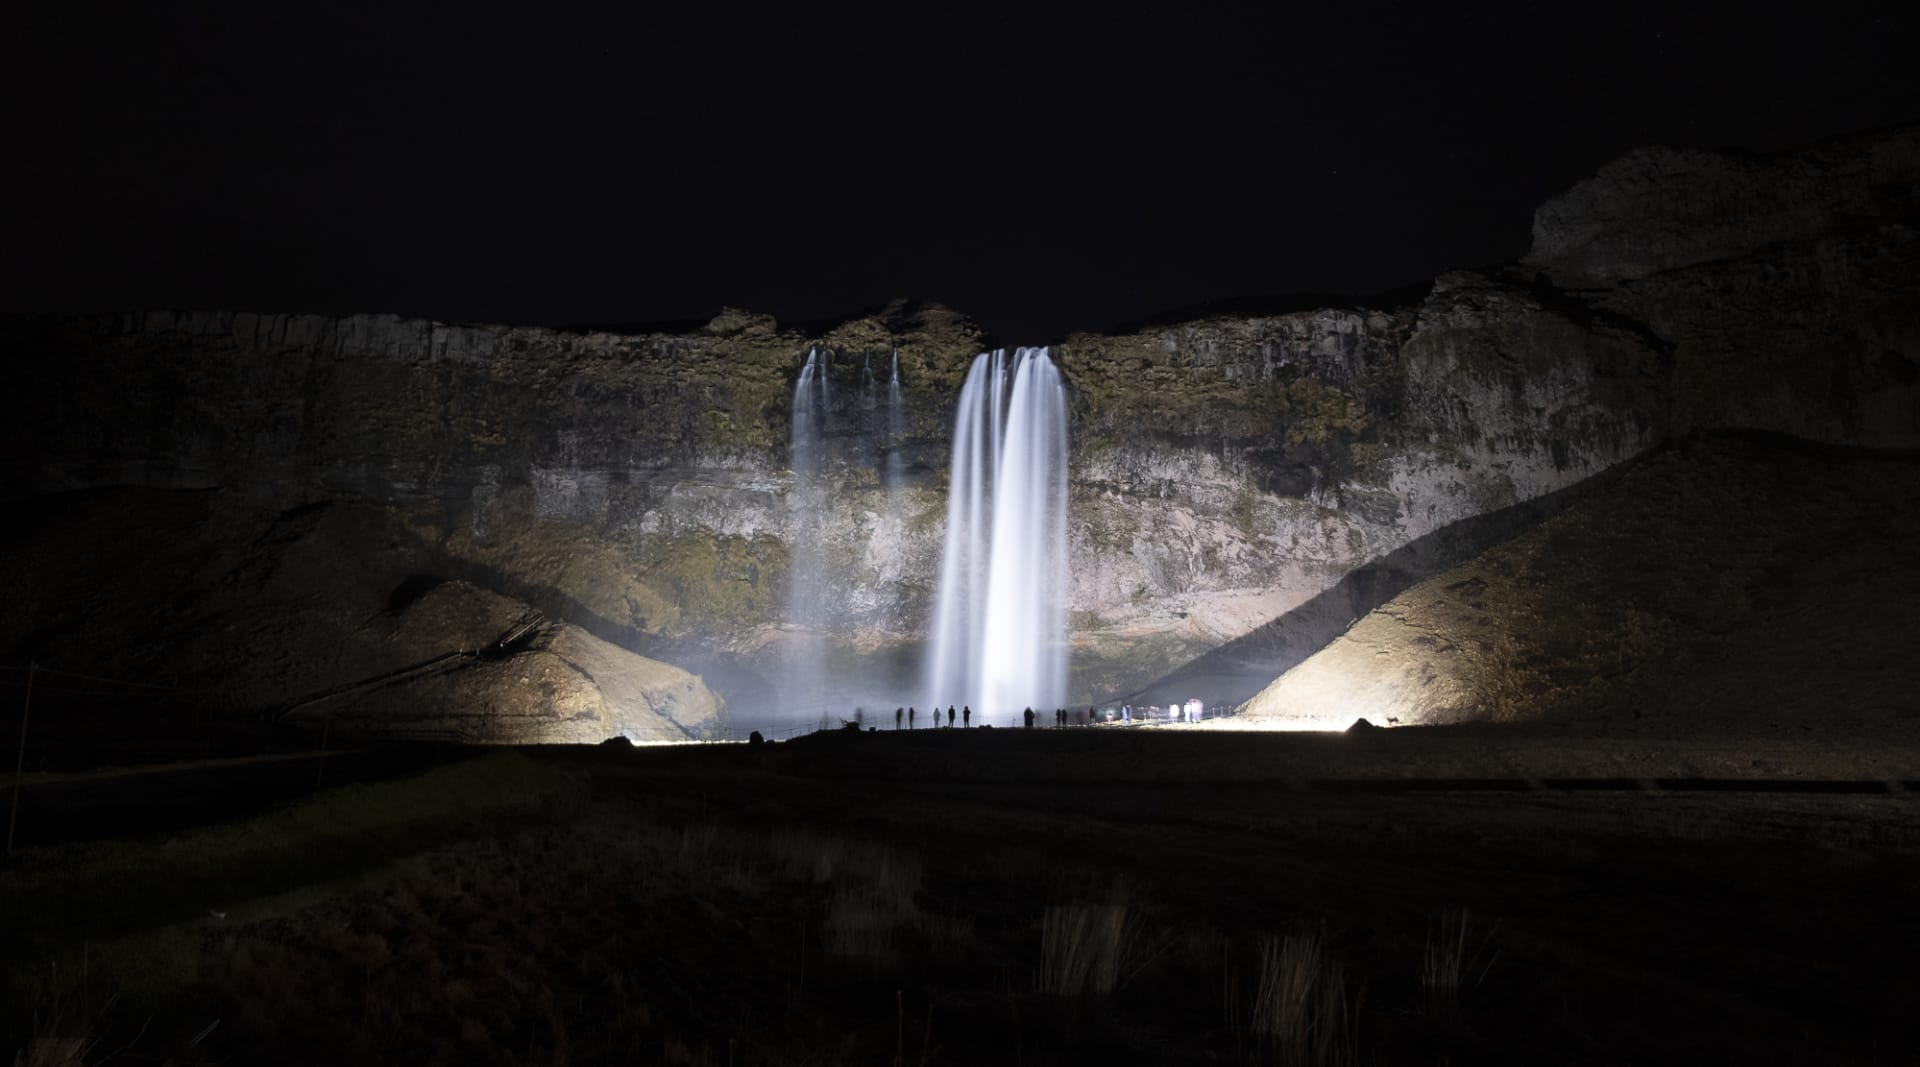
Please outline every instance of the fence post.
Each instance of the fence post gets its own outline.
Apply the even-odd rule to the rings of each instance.
[[[23,780],[24,752],[36,662],[29,660],[25,696],[16,761],[6,841],[6,856],[12,857],[17,813]]]

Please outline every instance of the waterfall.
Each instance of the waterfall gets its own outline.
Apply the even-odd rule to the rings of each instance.
[[[792,544],[785,622],[788,631],[783,642],[783,697],[789,713],[813,714],[824,699],[824,623],[829,616],[824,561],[820,546],[822,522],[827,508],[825,480],[821,477],[831,396],[828,375],[831,355],[810,350],[796,383],[792,403],[790,458],[793,482],[787,498]]]
[[[816,473],[819,465],[819,451],[825,428],[824,424],[829,400],[826,372],[817,351],[810,349],[796,384],[793,397],[790,436],[790,463],[797,482]]]
[[[965,380],[956,414],[945,542],[937,589],[928,682],[937,701],[969,704],[980,714],[1003,720],[1027,707],[1048,713],[1064,704],[1066,689],[1066,425],[1064,384],[1046,348],[1021,348],[1008,358],[1002,349],[976,357]]]
[[[892,353],[892,366],[887,398],[886,455],[883,476],[883,484],[889,495],[889,510],[897,515],[899,509],[898,496],[904,470],[901,448],[906,434],[906,416],[900,372],[898,351]]]

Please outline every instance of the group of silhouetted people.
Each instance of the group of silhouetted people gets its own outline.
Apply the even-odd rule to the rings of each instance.
[[[1134,718],[1132,705],[1123,705],[1116,709],[1109,708],[1105,713],[1096,707],[1089,707],[1084,713],[1065,708],[1055,708],[1054,725],[1061,728],[1077,725],[1092,725],[1114,720],[1130,724]],[[895,729],[918,729],[919,714],[915,706],[895,708]],[[944,711],[945,727],[954,727],[957,714],[962,728],[971,728],[971,706],[958,709],[950,704]],[[1195,706],[1169,705],[1167,710],[1172,721],[1181,722],[1197,721],[1199,716]],[[1029,707],[1023,710],[1024,728],[1033,728],[1038,717],[1033,708]],[[942,711],[936,706],[930,711],[933,729],[942,726]],[[1158,718],[1158,708],[1148,708],[1143,710],[1148,718]]]
[[[909,706],[904,708],[896,707],[895,720],[896,729],[901,729],[904,723],[906,729],[916,729],[918,714],[916,707]],[[969,705],[958,712],[963,727],[970,727],[971,709]],[[946,726],[950,727],[954,725],[956,714],[955,706],[950,705],[945,711]],[[934,728],[940,727],[941,711],[936,706],[931,713]]]
[[[1083,713],[1065,708],[1056,708],[1054,714],[1055,726],[1061,728],[1078,725],[1090,725],[1104,720],[1097,708],[1090,707]],[[1025,711],[1025,725],[1030,729],[1034,724],[1036,715],[1030,708]]]

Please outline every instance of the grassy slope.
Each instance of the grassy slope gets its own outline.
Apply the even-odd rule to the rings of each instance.
[[[0,937],[9,985],[17,994],[31,977],[20,970],[84,943],[127,941],[129,972],[171,966],[137,941],[142,933],[221,914],[235,922],[287,905],[273,898],[296,892],[302,902],[324,894],[326,885],[374,869],[413,848],[460,834],[463,824],[500,818],[504,811],[563,800],[571,790],[565,779],[511,750],[440,766],[412,778],[339,787],[253,818],[167,837],[95,841],[22,851],[0,868]],[[138,985],[150,978],[166,984],[179,976],[127,973],[121,977]]]
[[[76,912],[174,880],[184,888],[122,909],[178,903],[163,934],[93,943],[89,1002],[78,947],[31,958],[37,979],[16,1003],[46,1004],[64,979],[69,1003],[94,1004],[36,1032],[94,1034],[156,1062],[733,1063],[1273,1063],[1283,1035],[1259,1033],[1261,963],[1272,938],[1312,938],[1348,1008],[1338,1039],[1368,1062],[1872,1062],[1896,1046],[1919,991],[1903,974],[1919,932],[1911,916],[1879,906],[1917,883],[1908,797],[1320,796],[1243,783],[1065,782],[1089,752],[1019,731],[977,737],[875,735],[811,745],[543,752],[558,775],[506,761],[417,787],[325,797],[266,821],[151,842],[34,855],[33,908],[66,891]],[[507,819],[491,808],[467,835],[391,835],[390,802],[448,811],[556,781],[590,781],[591,799]],[[1436,934],[1465,908],[1476,961],[1439,1011],[1423,974]],[[1069,774],[987,783],[941,780],[943,765],[1041,749]],[[231,910],[213,883],[305,867],[314,888]],[[346,883],[336,867],[287,855],[289,847],[347,852],[379,865]],[[817,748],[857,750],[872,775],[851,777],[823,765]],[[116,874],[122,862],[146,866],[138,887]]]

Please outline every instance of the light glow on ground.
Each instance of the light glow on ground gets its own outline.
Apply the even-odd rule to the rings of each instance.
[[[1323,716],[1257,720],[1230,716],[1191,724],[1168,724],[1183,729],[1200,729],[1227,732],[1251,733],[1260,732],[1311,732],[1344,733],[1359,719],[1366,716],[1355,714],[1335,717]],[[1387,728],[1387,724],[1368,718],[1374,727]]]

